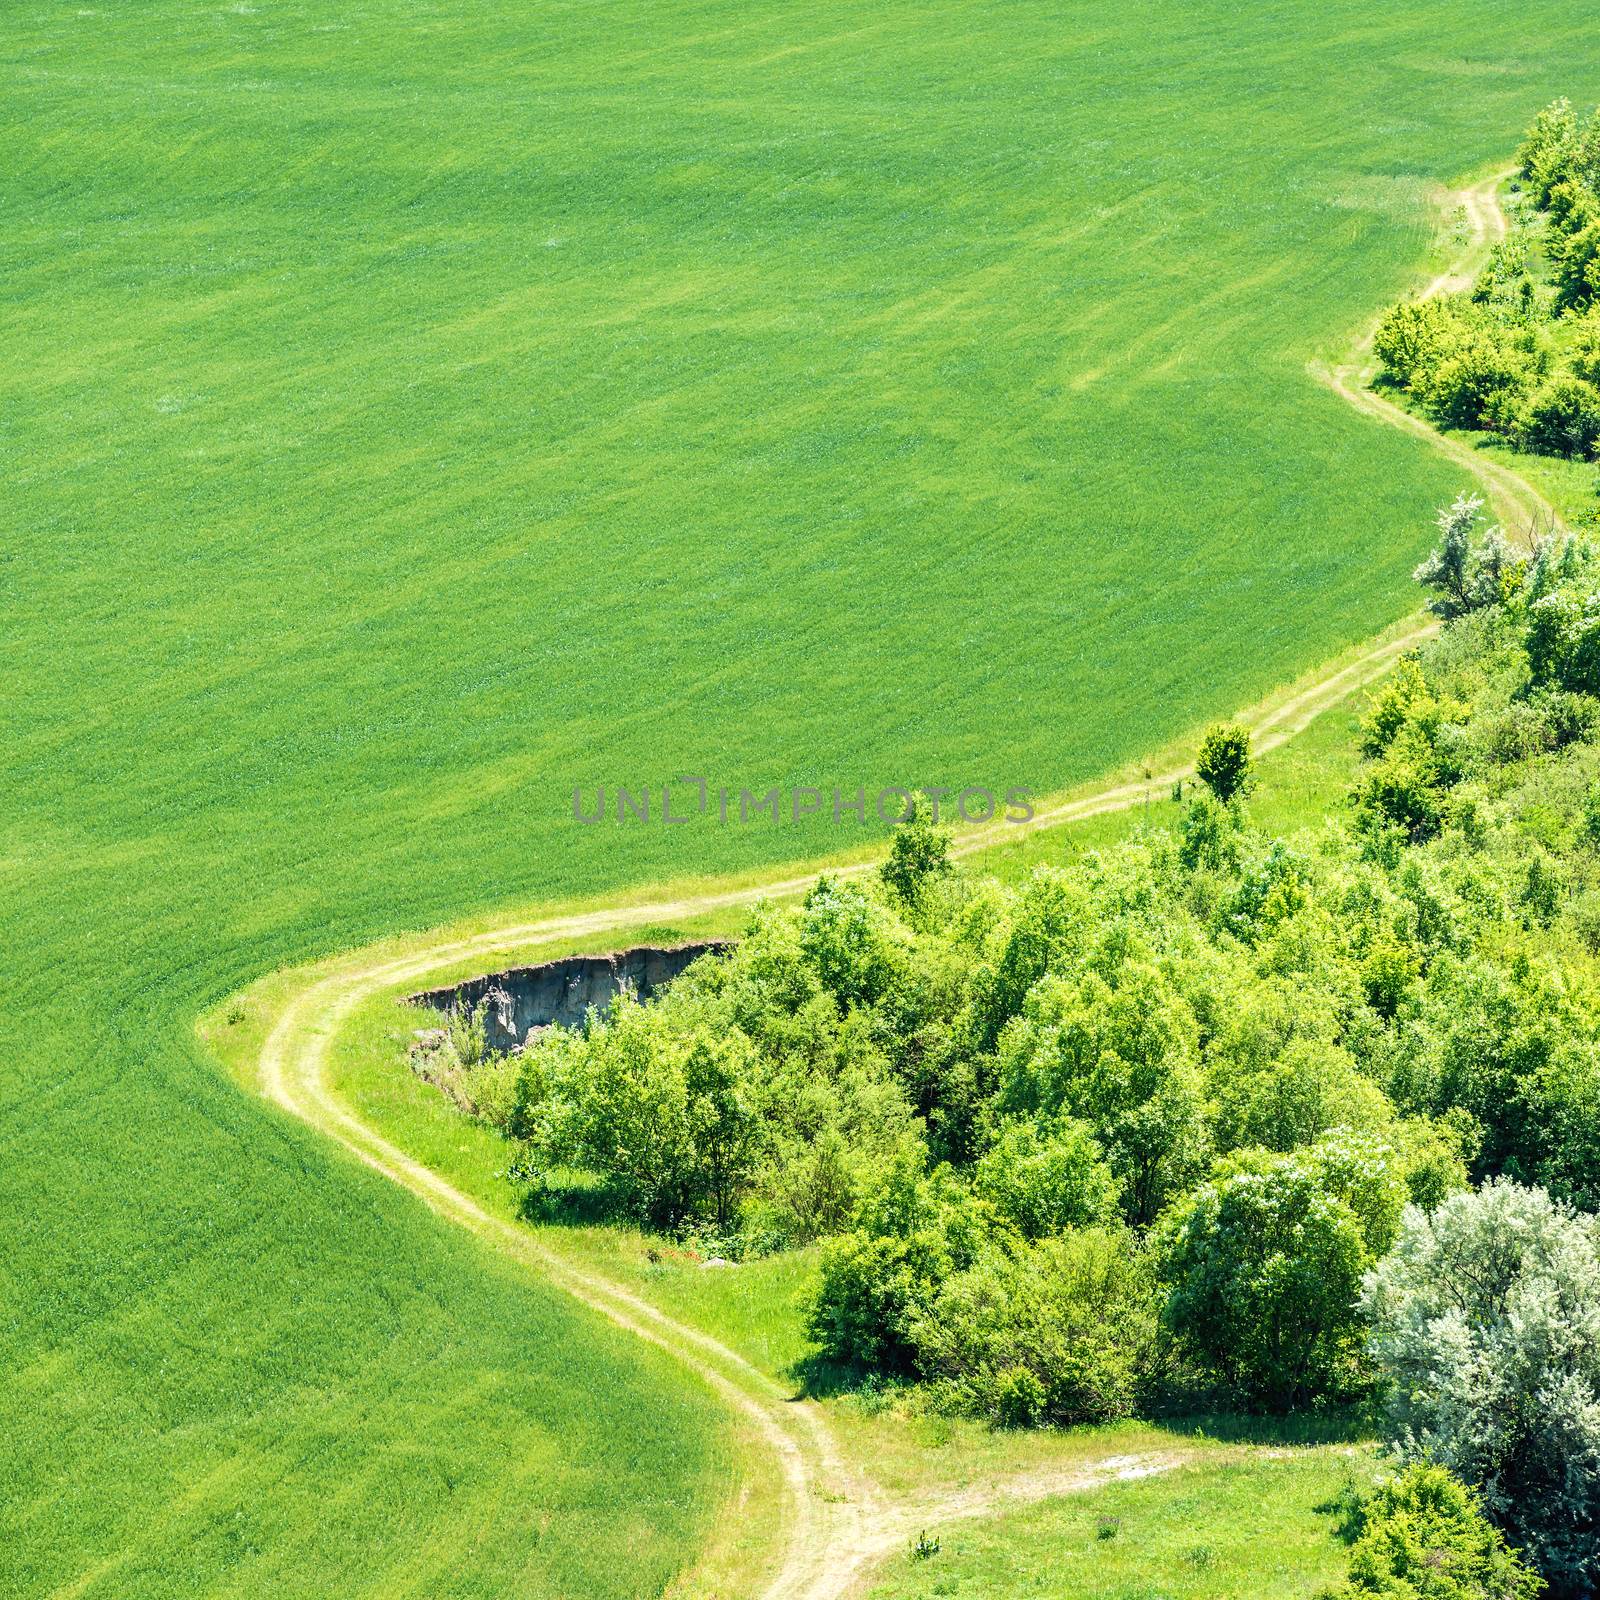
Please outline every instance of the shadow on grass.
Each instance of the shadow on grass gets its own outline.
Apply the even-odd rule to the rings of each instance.
[[[1171,1413],[1159,1407],[1142,1408],[1133,1419],[1181,1436],[1233,1444],[1292,1447],[1372,1443],[1379,1434],[1374,1406],[1363,1403],[1277,1415],[1244,1413],[1222,1409],[1189,1409]],[[911,1378],[868,1371],[812,1354],[791,1365],[783,1374],[796,1384],[797,1398],[822,1400],[849,1397],[870,1411],[880,1409],[920,1387]]]
[[[1289,1446],[1367,1443],[1378,1433],[1372,1408],[1364,1404],[1275,1415],[1239,1413],[1224,1410],[1152,1415],[1148,1420],[1177,1434],[1232,1443]]]
[[[622,1196],[615,1189],[581,1175],[560,1175],[524,1189],[518,1203],[518,1215],[527,1223],[583,1227],[630,1224],[634,1220]]]

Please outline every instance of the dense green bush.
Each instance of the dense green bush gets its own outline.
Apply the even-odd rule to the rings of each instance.
[[[1554,378],[1530,398],[1523,412],[1519,426],[1522,441],[1529,449],[1540,453],[1583,459],[1593,458],[1600,439],[1600,388],[1573,375]]]
[[[1119,1231],[1079,1229],[1012,1252],[989,1249],[973,1266],[947,1280],[931,1303],[911,1318],[917,1372],[934,1385],[936,1397],[957,1408],[1007,1426],[1102,1422],[1130,1416],[1155,1366],[1158,1328],[1156,1292],[1144,1258]]]
[[[1473,1492],[1443,1467],[1417,1462],[1377,1487],[1361,1509],[1360,1531],[1352,1550],[1350,1576],[1327,1600],[1358,1600],[1366,1595],[1388,1600],[1536,1600],[1545,1586],[1486,1518]]]
[[[1593,218],[1571,232],[1552,253],[1555,261],[1556,304],[1560,309],[1575,310],[1589,308],[1600,294],[1600,218]],[[1587,206],[1578,216],[1593,216]]]
[[[1568,353],[1569,363],[1574,376],[1589,384],[1600,386],[1600,310],[1593,310],[1579,322],[1572,335]]]
[[[1555,1205],[1543,1191],[1495,1180],[1478,1192],[1453,1196],[1429,1215],[1409,1212],[1396,1250],[1370,1272],[1363,1293],[1373,1353],[1392,1383],[1393,1438],[1401,1454],[1442,1464],[1479,1489],[1492,1519],[1523,1547],[1560,1596],[1584,1596],[1600,1581],[1600,1223]]]
[[[1579,141],[1579,119],[1569,100],[1563,97],[1553,102],[1538,114],[1526,132],[1517,153],[1519,172],[1540,209],[1549,207],[1552,188],[1568,179]]]
[[[1433,416],[1445,426],[1470,429],[1495,428],[1505,432],[1508,423],[1518,415],[1518,407],[1528,393],[1536,370],[1532,356],[1505,332],[1489,327],[1464,328],[1458,341],[1414,387]]]
[[[1251,768],[1248,730],[1230,723],[1214,725],[1204,735],[1196,761],[1196,775],[1223,805],[1242,795],[1248,787]]]
[[[1332,1143],[1292,1154],[1245,1153],[1224,1163],[1218,1175],[1175,1206],[1158,1232],[1159,1274],[1168,1288],[1164,1314],[1169,1327],[1206,1368],[1218,1374],[1235,1394],[1254,1403],[1290,1407],[1320,1395],[1352,1392],[1361,1382],[1359,1292],[1364,1273],[1393,1240],[1406,1190],[1393,1152]]]
[[[883,881],[904,906],[914,909],[921,903],[925,891],[931,883],[949,874],[951,867],[949,855],[950,830],[938,825],[933,806],[927,799],[919,796],[909,817],[897,826],[892,837],[888,856],[880,870]]]

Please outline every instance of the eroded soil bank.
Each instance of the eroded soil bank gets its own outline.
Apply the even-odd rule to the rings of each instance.
[[[576,955],[541,964],[514,968],[408,996],[410,1003],[427,1006],[445,1014],[483,1007],[486,1045],[500,1052],[523,1046],[532,1032],[551,1025],[567,1027],[579,1025],[590,1007],[602,1010],[625,987],[643,1002],[678,976],[693,961],[705,953],[719,953],[731,947],[731,941],[711,940],[666,947],[640,946],[598,955]]]

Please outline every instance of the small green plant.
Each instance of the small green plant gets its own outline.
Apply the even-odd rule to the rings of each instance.
[[[455,1007],[449,1013],[446,1028],[448,1040],[457,1060],[462,1066],[471,1067],[481,1063],[487,1051],[484,1003],[471,1008]]]
[[[1185,1563],[1198,1571],[1210,1571],[1218,1565],[1218,1554],[1214,1547],[1208,1544],[1201,1544],[1190,1547],[1181,1555]]]
[[[1117,1537],[1121,1529],[1121,1517],[1102,1513],[1097,1519],[1096,1526],[1096,1539],[1102,1541],[1108,1541]]]
[[[911,1558],[915,1561],[926,1561],[940,1552],[940,1540],[935,1536],[931,1540],[924,1529],[919,1535],[911,1549]]]
[[[1222,803],[1226,804],[1247,792],[1251,773],[1250,742],[1248,730],[1233,724],[1218,724],[1207,730],[1196,763],[1196,775]]]

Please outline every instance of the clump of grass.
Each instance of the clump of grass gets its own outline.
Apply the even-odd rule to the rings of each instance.
[[[1097,1518],[1096,1527],[1096,1539],[1104,1541],[1116,1538],[1120,1532],[1122,1523],[1120,1516],[1103,1514]]]
[[[940,1542],[937,1537],[930,1539],[925,1529],[919,1535],[911,1549],[911,1558],[916,1561],[926,1561],[940,1552]]]
[[[487,1050],[485,1014],[485,1006],[481,1001],[475,1008],[455,1007],[449,1012],[446,1027],[448,1041],[458,1063],[464,1067],[474,1067],[482,1062]]]

